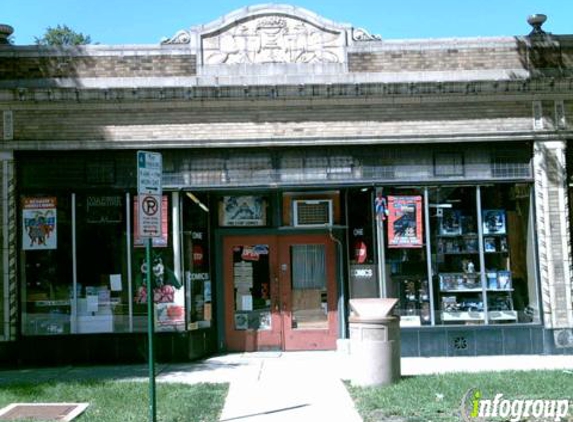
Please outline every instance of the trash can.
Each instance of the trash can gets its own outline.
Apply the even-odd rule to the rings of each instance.
[[[377,386],[386,385],[399,381],[401,373],[400,357],[400,334],[399,317],[389,315],[398,301],[397,299],[353,299],[349,301],[352,313],[349,319],[350,337],[351,383],[357,386]]]

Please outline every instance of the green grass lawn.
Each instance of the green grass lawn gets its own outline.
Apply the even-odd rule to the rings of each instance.
[[[80,422],[144,422],[148,420],[148,382],[128,382],[107,380],[88,382],[58,382],[33,385],[27,384],[0,386],[0,409],[13,402],[86,402],[90,404],[85,413],[74,420]],[[193,385],[162,383],[157,383],[156,389],[158,422],[207,422],[218,421],[228,389],[228,384],[201,384]]]
[[[471,374],[467,373],[406,377],[398,383],[387,387],[363,388],[348,386],[357,408],[365,422],[384,421],[401,422],[462,421],[460,410],[464,394],[470,389],[480,389],[483,398],[492,400],[497,393],[504,394],[503,399],[556,399],[569,399],[569,417],[561,420],[573,421],[573,374],[569,371],[506,371]],[[508,420],[508,418],[502,419],[489,418],[486,420]]]

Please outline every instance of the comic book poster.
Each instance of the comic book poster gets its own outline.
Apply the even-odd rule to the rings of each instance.
[[[22,201],[22,212],[23,232],[22,245],[24,250],[40,250],[57,249],[57,202],[55,197],[25,197]]]
[[[258,196],[224,196],[221,204],[220,211],[220,226],[262,226],[266,224],[266,213],[265,202],[263,198]]]
[[[500,209],[494,210],[483,210],[482,218],[483,224],[483,231],[484,235],[499,234],[506,234],[506,224],[505,211]]]
[[[388,204],[388,248],[421,248],[423,245],[422,204],[422,200],[421,196],[388,196],[387,200]]]

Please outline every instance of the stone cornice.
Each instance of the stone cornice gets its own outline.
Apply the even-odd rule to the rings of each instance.
[[[468,101],[502,100],[508,98],[547,100],[556,99],[573,99],[573,77],[566,78],[549,78],[526,80],[484,81],[393,83],[361,83],[273,85],[199,86],[176,86],[120,87],[115,88],[103,87],[27,87],[14,81],[13,87],[0,84],[0,103],[21,102],[47,103],[70,102],[122,102],[127,103],[140,101],[245,100],[294,100],[323,99],[327,101],[350,99],[386,98],[423,101],[419,99],[445,98],[452,101],[458,98]]]
[[[183,148],[224,148],[231,147],[235,148],[260,147],[332,146],[361,145],[429,144],[434,144],[472,142],[476,143],[487,142],[518,142],[541,141],[564,141],[573,137],[573,131],[550,131],[542,133],[536,132],[502,132],[493,134],[457,133],[450,136],[440,135],[411,136],[407,135],[395,136],[357,137],[321,138],[314,137],[300,138],[274,138],[230,139],[164,140],[158,141],[162,149]],[[30,140],[24,141],[3,141],[3,150],[68,150],[73,149],[92,150],[129,149],[149,147],[149,140],[117,140],[85,139],[77,142],[66,140],[51,139],[50,142]]]

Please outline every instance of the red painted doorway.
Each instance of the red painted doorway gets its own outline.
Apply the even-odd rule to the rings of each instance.
[[[335,349],[338,330],[338,320],[334,242],[326,235],[286,235],[282,236],[226,236],[224,241],[225,330],[227,349],[237,351],[274,350],[320,350]]]

